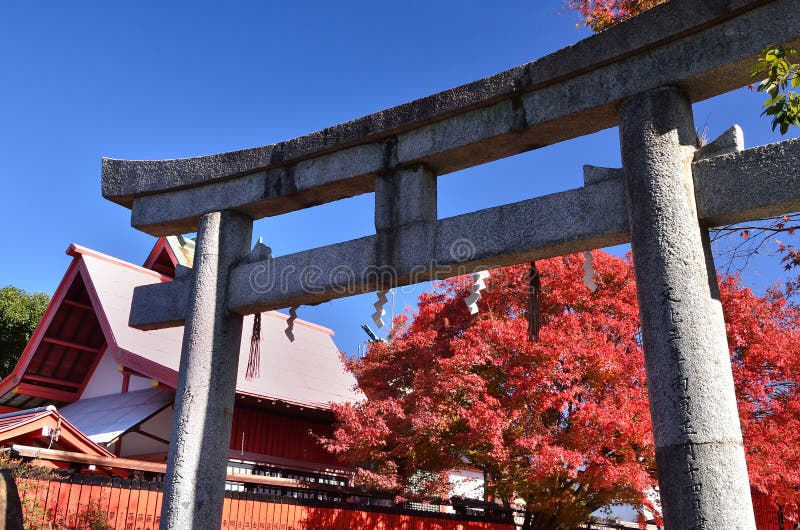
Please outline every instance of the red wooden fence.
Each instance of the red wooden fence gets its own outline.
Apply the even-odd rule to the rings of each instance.
[[[106,530],[110,529],[131,530],[154,530],[158,528],[162,496],[159,483],[82,475],[74,475],[65,479],[17,479],[27,530]],[[342,502],[320,501],[248,493],[228,492],[224,504],[222,529],[261,530],[465,530],[514,530],[513,523],[492,519],[350,504]],[[766,496],[755,493],[753,499],[758,530],[790,530],[782,520],[777,506]]]
[[[17,479],[27,528],[34,529],[84,530],[116,529],[133,530],[153,530],[158,528],[162,497],[159,484],[81,475],[76,475],[68,480]],[[466,530],[515,529],[511,523],[452,515],[318,501],[301,500],[288,497],[274,497],[259,494],[228,492],[224,504],[222,529],[263,530]]]

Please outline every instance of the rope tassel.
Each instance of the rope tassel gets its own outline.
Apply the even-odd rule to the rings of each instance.
[[[250,348],[247,368],[246,371],[246,380],[251,380],[260,377],[260,353],[261,331],[261,313],[255,313],[253,321],[253,326],[250,344]]]
[[[528,342],[539,342],[541,325],[540,318],[541,292],[541,279],[535,261],[530,262],[527,317],[528,319]]]

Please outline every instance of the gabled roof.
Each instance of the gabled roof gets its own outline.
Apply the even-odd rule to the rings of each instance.
[[[174,276],[176,264],[191,268],[193,264],[195,246],[195,242],[193,239],[181,235],[177,236],[160,237],[143,265],[144,268],[150,269],[166,275]]]
[[[110,444],[131,429],[140,425],[173,403],[174,394],[166,389],[154,388],[140,390],[79,400],[61,409],[60,413],[93,441],[97,443]]]
[[[47,402],[70,403],[78,398],[107,345],[120,365],[171,388],[176,388],[183,333],[183,327],[144,331],[127,326],[133,291],[139,285],[170,281],[172,277],[72,244],[67,252],[74,259],[35,333],[11,375],[0,382],[0,405],[19,408]],[[269,312],[262,315],[261,377],[249,382],[244,377],[250,346],[252,317],[245,317],[236,393],[316,409],[328,409],[330,402],[340,403],[360,399],[362,394],[355,389],[356,380],[344,367],[341,356],[333,342],[331,330],[299,319],[294,322],[295,341],[289,341],[284,332],[287,317],[277,312]],[[66,341],[58,334],[70,330]],[[164,250],[165,237],[156,245]]]
[[[59,413],[54,405],[0,415],[0,445],[9,446],[15,443],[62,450],[78,451],[85,454],[109,457],[113,455],[103,447],[91,440]],[[43,428],[48,428],[52,436],[43,434]]]

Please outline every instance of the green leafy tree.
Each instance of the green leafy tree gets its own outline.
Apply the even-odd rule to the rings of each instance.
[[[0,289],[0,376],[5,377],[9,374],[15,365],[43,314],[49,302],[49,296],[43,292],[32,294],[11,285]]]
[[[755,79],[763,79],[758,83],[757,90],[768,94],[769,98],[763,105],[764,109],[762,115],[772,116],[772,131],[779,127],[781,134],[785,135],[791,125],[800,127],[800,94],[796,90],[800,84],[800,64],[792,63],[788,60],[788,56],[796,56],[795,50],[787,50],[780,46],[769,45],[763,49],[758,62],[751,73],[751,77]]]

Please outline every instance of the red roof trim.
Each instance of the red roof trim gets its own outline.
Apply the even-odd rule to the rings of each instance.
[[[172,281],[171,277],[143,267],[107,255],[73,243],[69,247],[66,252],[70,256],[76,257],[79,255],[86,255],[94,257],[116,265],[131,269],[139,272],[143,272],[161,280],[162,281]]]
[[[153,265],[155,264],[162,252],[166,252],[169,258],[172,262],[173,266],[176,266],[180,263],[165,236],[160,236],[144,263],[142,267],[152,270]]]
[[[12,392],[21,394],[27,396],[36,397],[50,401],[70,403],[78,399],[79,395],[77,392],[72,392],[54,389],[42,386],[21,382],[15,386]]]
[[[137,372],[146,377],[157,380],[159,383],[164,385],[173,389],[177,388],[178,374],[173,370],[165,366],[140,356],[119,347],[117,355],[119,364],[129,369]]]
[[[67,254],[74,257],[81,255],[87,255],[124,267],[140,272],[144,272],[164,282],[173,280],[173,278],[162,274],[145,267],[141,267],[125,261],[73,243],[67,250]],[[334,336],[334,330],[299,318],[295,320],[295,324],[326,333],[330,336]],[[178,263],[171,248],[167,243],[165,238],[162,237],[151,252],[151,256],[155,252],[158,246],[163,243],[170,253],[170,256]],[[271,311],[263,314],[286,321],[290,316],[275,311]],[[84,282],[88,279],[89,275],[85,273]]]
[[[23,375],[34,355],[53,319],[65,296],[79,272],[78,259],[73,259],[47,307],[43,316],[33,333],[20,358],[11,373],[4,379],[0,383],[0,395],[4,395],[12,390],[22,379]]]
[[[17,417],[18,421],[9,422],[0,429],[0,441],[4,441],[41,429],[43,423],[50,424],[50,422],[56,425],[60,424],[62,430],[61,437],[71,445],[87,454],[91,454],[95,456],[113,456],[113,454],[100,445],[93,441],[54,409],[26,414],[22,414]]]
[[[112,347],[117,348],[117,343],[113,331],[104,311],[90,274],[83,260],[78,260],[77,265],[79,271],[84,282],[84,285],[91,301],[95,315],[99,323],[106,340],[107,348]],[[84,381],[84,387],[94,369],[92,366],[91,372],[87,376],[87,380]],[[100,353],[95,366],[102,356]]]
[[[311,404],[298,402],[287,399],[262,394],[258,394],[237,390],[235,394],[242,396],[255,398],[268,401],[280,402],[301,409],[310,409],[324,411],[330,411],[331,409],[329,405],[323,404]]]

